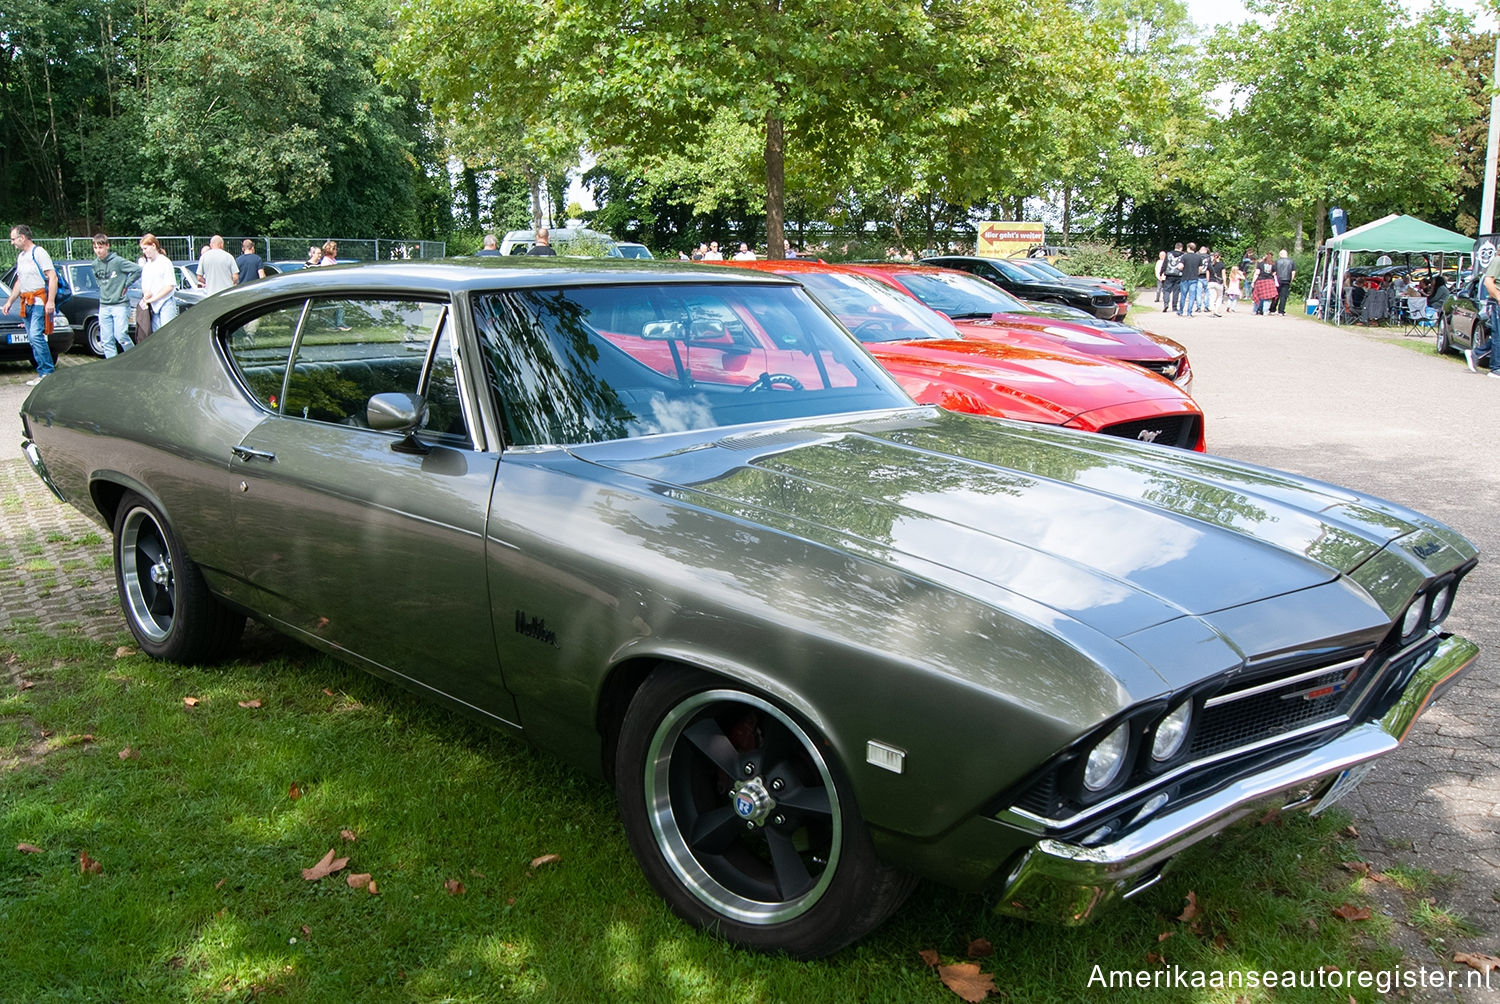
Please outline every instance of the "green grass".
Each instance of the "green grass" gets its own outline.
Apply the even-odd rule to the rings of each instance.
[[[36,686],[0,690],[0,931],[0,999],[20,1001],[766,1001],[956,1001],[917,953],[933,948],[945,962],[964,961],[971,938],[989,939],[997,953],[978,962],[1011,1001],[1070,1001],[1097,996],[1088,983],[1095,969],[1141,971],[1165,964],[1206,971],[1385,970],[1400,958],[1382,943],[1388,918],[1352,923],[1333,918],[1342,903],[1367,903],[1356,877],[1337,865],[1354,856],[1335,815],[1244,827],[1192,852],[1161,883],[1085,928],[1059,929],[996,917],[991,898],[924,885],[885,927],[831,959],[805,964],[736,950],[679,922],[645,884],[627,849],[609,789],[510,737],[474,724],[360,672],[254,630],[242,661],[215,668],[175,667],[105,644],[54,638],[25,627],[0,634],[0,660]],[[1114,990],[1121,1001],[1324,1001],[1329,990]],[[350,858],[346,871],[311,883],[300,876],[331,848]],[[347,886],[350,872],[373,875],[379,895]],[[103,866],[98,875],[79,872],[83,852]],[[1179,921],[1190,891],[1202,913]],[[534,870],[529,862],[545,853],[562,861]],[[451,878],[467,887],[460,896],[444,891]]]

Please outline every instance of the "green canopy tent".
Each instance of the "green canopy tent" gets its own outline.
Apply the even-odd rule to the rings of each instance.
[[[1336,323],[1342,322],[1343,303],[1340,294],[1348,268],[1350,255],[1359,252],[1407,255],[1408,263],[1412,254],[1425,256],[1455,254],[1464,255],[1472,252],[1474,239],[1409,216],[1393,214],[1328,239],[1320,249],[1311,289],[1323,292],[1322,301],[1332,307],[1323,311],[1325,318]],[[1320,286],[1319,275],[1325,279]]]

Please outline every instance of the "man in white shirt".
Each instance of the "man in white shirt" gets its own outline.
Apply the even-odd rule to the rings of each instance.
[[[9,313],[15,301],[20,298],[29,343],[37,369],[37,377],[26,382],[32,387],[55,369],[48,341],[58,286],[57,272],[48,252],[33,242],[31,229],[25,225],[17,225],[10,230],[10,240],[17,253],[16,284],[4,305],[4,312]]]
[[[211,239],[209,248],[203,252],[198,264],[198,282],[208,295],[230,288],[238,279],[238,269],[235,259],[224,247],[224,240],[221,235],[214,235]]]

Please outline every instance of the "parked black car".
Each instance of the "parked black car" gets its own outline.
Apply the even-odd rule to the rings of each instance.
[[[1473,348],[1476,342],[1485,343],[1493,332],[1487,332],[1484,307],[1485,297],[1481,286],[1483,273],[1476,270],[1445,299],[1438,315],[1435,339],[1435,351],[1442,354],[1454,349],[1461,350]]]
[[[921,259],[923,264],[966,271],[994,283],[1013,295],[1024,300],[1061,304],[1078,309],[1104,320],[1115,320],[1124,316],[1128,307],[1128,296],[1124,293],[1102,289],[1097,284],[1083,280],[1044,278],[1011,261],[975,256],[941,256]]]
[[[92,269],[93,259],[82,259],[54,260],[54,265],[65,270],[73,295],[58,308],[68,319],[74,332],[70,335],[70,343],[75,336],[96,355],[103,355],[99,339],[98,315],[99,311],[98,287]],[[3,275],[3,280],[8,288],[14,285],[17,270],[13,266]]]

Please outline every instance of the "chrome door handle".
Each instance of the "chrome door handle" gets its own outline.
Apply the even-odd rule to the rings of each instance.
[[[258,450],[240,446],[234,446],[231,450],[235,456],[243,460],[263,459],[267,461],[274,462],[276,458],[275,454],[271,452]]]

